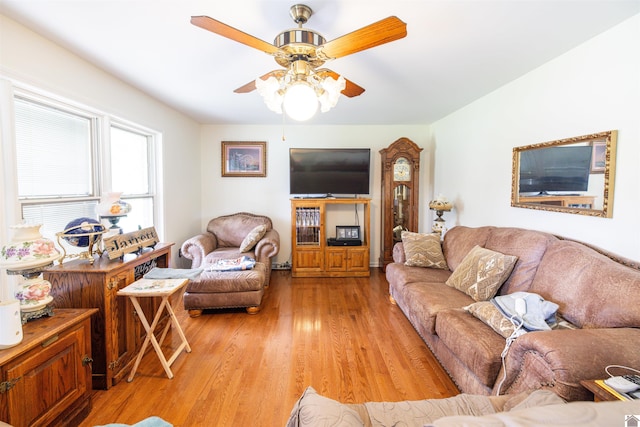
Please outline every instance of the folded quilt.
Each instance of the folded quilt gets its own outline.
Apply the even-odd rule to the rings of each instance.
[[[184,278],[192,280],[197,280],[202,272],[202,269],[186,269],[164,268],[160,268],[156,267],[151,270],[143,276],[146,279],[179,279]]]
[[[235,271],[248,270],[253,269],[256,263],[255,259],[251,258],[247,256],[243,256],[238,258],[232,259],[224,259],[216,261],[215,263],[208,267],[207,271]]]

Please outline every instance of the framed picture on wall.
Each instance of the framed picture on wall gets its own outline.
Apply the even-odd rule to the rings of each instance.
[[[222,177],[266,177],[266,142],[222,141]]]
[[[605,169],[606,159],[606,140],[597,140],[592,142],[592,148],[591,165],[590,172],[595,174],[600,173],[604,173]]]

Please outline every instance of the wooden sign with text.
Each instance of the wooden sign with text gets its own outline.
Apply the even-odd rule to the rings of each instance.
[[[150,227],[138,231],[117,235],[104,239],[103,242],[109,258],[111,260],[121,257],[126,254],[139,251],[143,248],[148,247],[155,246],[159,241],[156,231],[154,227]]]

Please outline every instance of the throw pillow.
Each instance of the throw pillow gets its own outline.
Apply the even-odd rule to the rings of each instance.
[[[250,251],[265,234],[267,230],[265,224],[257,226],[249,232],[242,242],[239,249],[241,253]]]
[[[363,422],[358,413],[346,405],[318,394],[310,385],[295,404],[286,425],[288,427],[323,426],[364,426]]]
[[[447,285],[455,288],[465,293],[470,296],[476,301],[485,301],[491,299],[497,292],[500,287],[509,276],[517,260],[516,256],[505,255],[476,245],[465,257],[446,282]]]
[[[479,301],[463,308],[464,309],[489,326],[496,332],[505,338],[509,337],[514,333],[515,328],[512,322],[502,314],[502,313],[491,301]]]
[[[410,266],[444,269],[448,268],[446,261],[444,257],[439,234],[423,234],[406,231],[402,231],[401,236],[406,258],[405,265]]]

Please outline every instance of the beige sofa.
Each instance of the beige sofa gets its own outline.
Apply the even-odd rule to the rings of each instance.
[[[583,244],[541,232],[515,228],[485,227],[473,228],[458,226],[446,232],[442,246],[446,268],[427,268],[407,265],[403,242],[394,247],[394,262],[385,267],[391,299],[398,305],[462,392],[482,395],[514,393],[548,388],[567,401],[589,399],[591,394],[580,385],[580,380],[604,378],[607,365],[622,365],[640,369],[640,268],[637,263],[603,253]],[[479,305],[468,293],[445,284],[476,245],[499,253],[518,257],[514,265],[497,291],[497,296],[522,291],[536,294],[558,306],[557,314],[574,329],[529,332],[513,340],[503,363],[501,356],[507,340],[488,318],[481,319],[469,311],[470,307]]]
[[[294,406],[285,427],[348,427],[352,426],[367,427],[373,426],[378,427],[462,427],[481,426],[486,427],[509,426],[573,426],[590,427],[636,425],[630,423],[637,419],[640,408],[640,402],[634,401],[596,402],[578,402],[566,403],[554,393],[544,390],[505,396],[485,396],[461,394],[447,399],[429,399],[417,401],[383,402],[369,402],[358,404],[344,404],[318,394],[312,387],[308,387]]]
[[[264,291],[268,287],[271,270],[271,260],[279,251],[279,234],[273,227],[269,217],[244,212],[214,218],[209,222],[206,231],[185,241],[181,248],[181,255],[191,260],[191,268],[199,268],[203,270],[199,281],[191,281],[187,286],[183,298],[184,306],[192,317],[197,317],[206,309],[231,308],[235,307],[246,308],[248,313],[255,314],[259,311]],[[252,269],[243,271],[211,271],[211,267],[215,265],[221,260],[232,260],[244,256],[257,261]]]

